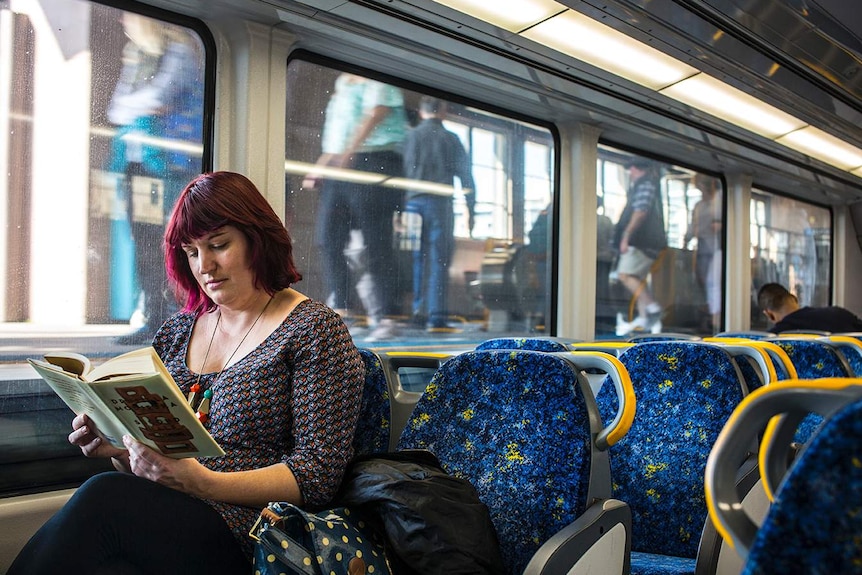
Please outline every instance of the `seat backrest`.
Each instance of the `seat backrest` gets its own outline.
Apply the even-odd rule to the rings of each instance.
[[[629,337],[627,341],[634,343],[641,343],[659,341],[671,341],[675,340],[694,341],[698,341],[702,339],[701,337],[693,334],[666,332],[661,332],[656,334],[649,333],[643,334],[639,334]]]
[[[816,379],[828,377],[849,377],[853,375],[853,371],[837,345],[815,336],[809,337],[799,337],[788,335],[773,338],[769,340],[783,349],[793,363],[800,379]]]
[[[705,479],[705,486],[710,515],[720,534],[746,562],[742,573],[750,574],[809,573],[858,573],[860,556],[859,534],[862,530],[862,470],[858,437],[862,436],[862,380],[850,378],[831,378],[819,380],[791,380],[760,389],[745,399],[736,409],[731,420],[721,434],[709,458]],[[747,446],[751,439],[772,427],[781,426],[781,419],[791,415],[798,417],[804,412],[815,412],[826,419],[824,425],[805,448],[782,479],[773,502],[760,526],[746,514],[735,484],[736,469],[747,456]],[[772,434],[764,433],[764,443],[779,440],[780,433]],[[785,449],[773,452],[786,458]]]
[[[741,331],[729,331],[719,332],[715,337],[732,338],[763,339],[774,337],[776,334],[767,331],[747,330]]]
[[[639,552],[695,559],[707,514],[703,488],[703,474],[712,445],[733,410],[747,391],[737,364],[728,353],[719,346],[703,342],[669,341],[637,344],[624,352],[618,357],[629,373],[637,400],[637,414],[628,434],[609,450],[615,497],[630,504],[633,520],[632,549]],[[603,385],[596,399],[603,418],[609,417],[616,410],[616,397],[608,385]]]
[[[853,371],[838,344],[816,335],[807,336],[799,335],[784,335],[769,340],[783,349],[795,366],[799,379],[815,379],[835,377],[849,377],[853,376]],[[822,417],[816,414],[810,414],[800,422],[796,435],[796,442],[803,444],[807,442],[822,422]]]
[[[862,376],[862,340],[854,336],[839,334],[833,334],[819,338],[823,341],[826,341],[834,345],[846,359],[854,376]]]
[[[415,409],[399,440],[398,449],[421,448],[433,452],[448,473],[467,479],[474,485],[483,503],[487,505],[498,536],[504,560],[510,573],[521,573],[535,552],[554,534],[583,514],[591,498],[605,499],[611,495],[606,459],[593,458],[597,448],[593,438],[601,434],[602,426],[587,382],[570,362],[554,354],[520,350],[487,350],[466,352],[450,359],[438,369]],[[604,475],[603,486],[591,478]]]
[[[727,336],[704,337],[704,341],[711,343],[716,343],[740,345],[748,345],[759,349],[766,353],[773,365],[776,377],[778,381],[789,379],[796,379],[798,376],[795,368],[790,358],[783,348],[766,339]],[[750,375],[743,368],[743,374],[748,382]],[[749,391],[755,389],[750,386]]]
[[[416,404],[438,368],[444,362],[460,352],[455,351],[438,351],[396,350],[386,351],[377,348],[374,352],[382,365],[389,387],[390,425],[390,451],[394,448]]]
[[[732,356],[736,361],[748,389],[749,393],[755,389],[778,381],[778,376],[775,366],[769,354],[763,347],[763,342],[755,340],[731,340],[714,342]]]
[[[495,349],[510,350],[519,349],[544,352],[564,352],[570,350],[569,346],[562,342],[547,338],[534,337],[514,338],[505,337],[503,338],[495,338],[484,341],[476,346],[476,350],[490,350]]]
[[[771,508],[753,543],[743,573],[859,573],[862,568],[862,547],[859,540],[862,529],[862,468],[859,464],[859,439],[862,435],[862,399],[848,406],[827,421],[790,470],[782,483]]]
[[[390,407],[390,395],[386,377],[380,360],[374,352],[366,349],[359,349],[365,368],[365,379],[362,396],[360,414],[353,442],[355,455],[388,452],[390,445],[391,416]]]

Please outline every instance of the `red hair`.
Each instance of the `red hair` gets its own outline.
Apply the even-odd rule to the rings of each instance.
[[[294,264],[291,239],[285,227],[263,195],[249,179],[238,173],[219,171],[202,174],[190,182],[181,193],[172,211],[164,236],[164,249],[167,278],[178,298],[185,301],[183,311],[199,313],[214,309],[215,305],[194,277],[182,246],[227,225],[235,226],[246,237],[249,247],[250,266],[255,278],[255,286],[273,294],[303,279]]]

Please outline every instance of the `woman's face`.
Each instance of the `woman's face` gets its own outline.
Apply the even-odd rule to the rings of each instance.
[[[246,299],[255,297],[254,274],[250,266],[248,243],[246,236],[233,226],[228,225],[216,230],[182,246],[187,258],[191,272],[206,294],[218,305],[241,305]]]

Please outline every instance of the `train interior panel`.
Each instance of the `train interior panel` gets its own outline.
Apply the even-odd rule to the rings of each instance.
[[[158,327],[180,307],[167,290],[161,239],[174,202],[188,182],[200,173],[222,170],[243,173],[258,187],[290,233],[300,281],[293,287],[339,313],[357,346],[382,369],[389,406],[389,451],[393,449],[439,366],[478,347],[601,354],[617,362],[638,345],[746,346],[760,337],[780,346],[758,301],[758,289],[773,282],[786,286],[802,307],[840,306],[862,315],[862,310],[862,116],[862,18],[850,3],[840,1],[509,0],[497,3],[420,0],[0,0],[0,346],[0,573],[4,573],[27,538],[90,476],[113,467],[104,460],[87,458],[67,440],[73,413],[25,361],[58,351],[82,353],[96,362],[150,344]],[[452,151],[441,169],[427,160],[422,129],[446,132]],[[745,352],[760,362],[742,365],[739,374],[771,379],[796,369],[769,370],[767,351]],[[598,394],[605,372],[586,368],[582,374]]]

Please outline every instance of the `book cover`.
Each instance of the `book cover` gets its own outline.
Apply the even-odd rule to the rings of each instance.
[[[133,351],[113,358],[94,368],[86,357],[72,353],[59,353],[46,355],[43,360],[33,359],[28,360],[41,377],[76,414],[86,413],[94,422],[105,439],[118,448],[123,448],[122,435],[128,434],[162,454],[172,457],[219,457],[225,453],[200,422],[153,348],[149,347]]]

